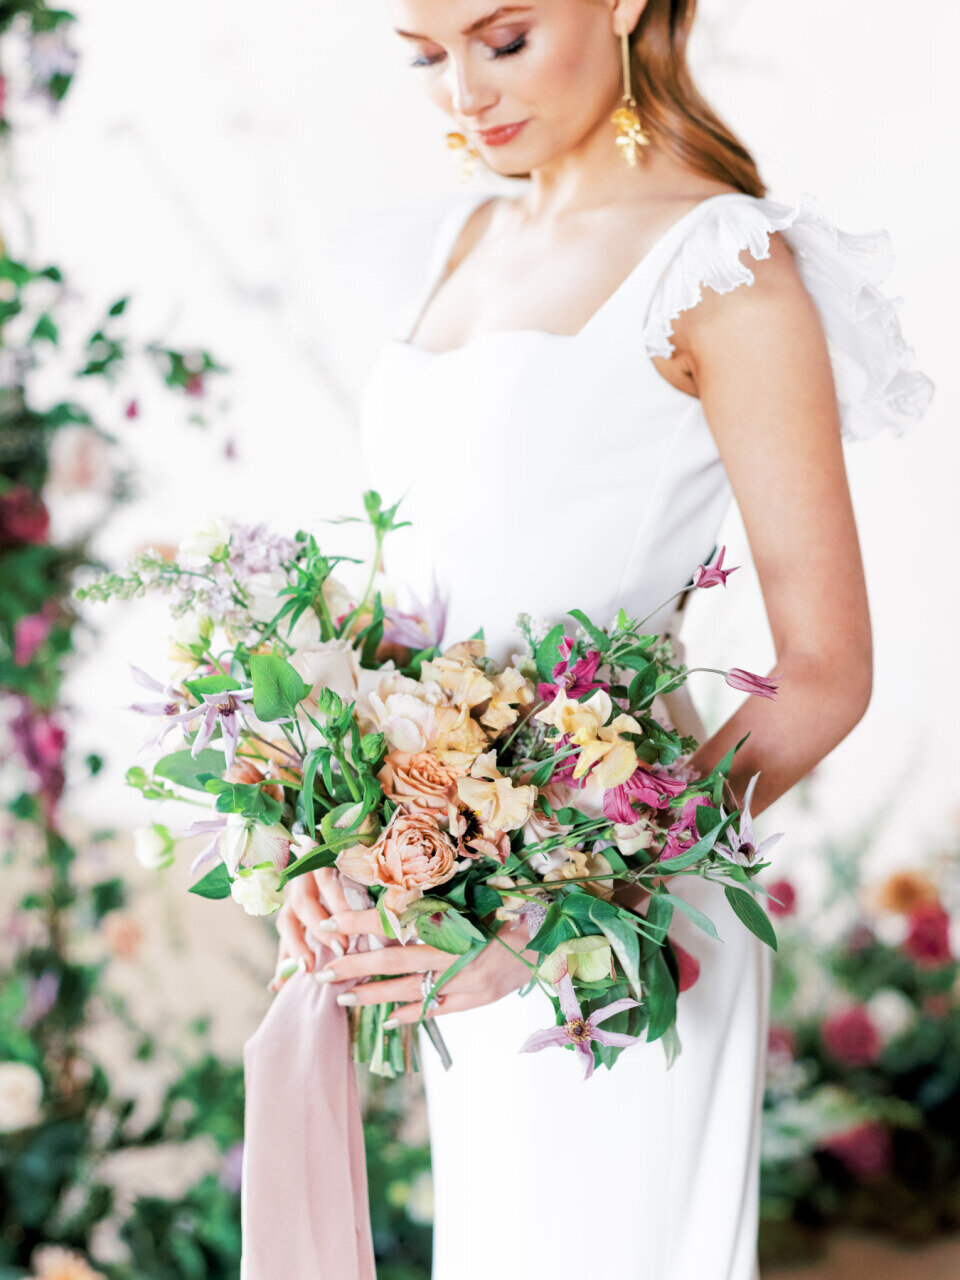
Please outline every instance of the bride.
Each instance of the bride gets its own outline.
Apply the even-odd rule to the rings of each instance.
[[[479,189],[452,203],[405,319],[378,354],[365,391],[361,434],[370,483],[389,498],[406,493],[390,578],[416,583],[432,570],[451,595],[444,645],[484,630],[489,655],[502,663],[520,647],[517,612],[558,620],[575,604],[604,625],[620,606],[640,618],[685,585],[710,554],[731,498],[742,513],[776,651],[777,701],[750,698],[707,740],[690,705],[669,708],[680,728],[701,732],[692,767],[705,772],[747,733],[731,780],[738,796],[758,771],[753,813],[768,807],[830,752],[860,720],[871,698],[871,624],[841,442],[918,419],[933,387],[910,367],[892,303],[878,290],[891,265],[887,235],[840,232],[807,195],[795,206],[770,201],[750,155],[695,90],[684,59],[696,0],[388,0],[389,16],[423,90],[449,116],[463,159],[519,181],[501,195]],[[437,1016],[454,1062],[446,1073],[421,1032],[435,1183],[434,1280],[540,1280],[581,1270],[598,1280],[749,1280],[756,1275],[759,1141],[769,975],[767,950],[733,919],[717,885],[689,878],[680,890],[716,921],[722,944],[677,922],[675,936],[700,965],[700,977],[679,1000],[680,1059],[667,1071],[659,1046],[639,1044],[583,1085],[572,1054],[517,1054],[527,1034],[551,1021],[549,1001],[538,990],[519,998],[529,970],[502,947],[490,948],[444,986]],[[424,945],[344,952],[352,935],[379,932],[377,911],[354,910],[333,870],[295,880],[279,917],[281,961],[297,957],[320,982],[344,983],[340,1005],[397,1000],[399,1024],[420,1018],[422,972],[442,970],[453,958]],[[274,1122],[290,1156],[274,1168],[273,1264],[245,1261],[249,1280],[356,1280],[373,1274],[370,1259],[324,1267],[332,1209],[310,1190],[316,1170],[337,1182],[329,1117],[306,1136],[294,1107]],[[308,1069],[298,1078],[289,1049],[276,1050],[287,1094],[312,1088]],[[503,936],[520,953],[529,939],[520,924]],[[649,628],[675,630],[677,617],[662,609]],[[315,982],[298,976],[276,998]],[[356,1236],[367,1228],[359,1199]]]

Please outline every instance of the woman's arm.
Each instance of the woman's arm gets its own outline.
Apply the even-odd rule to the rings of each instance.
[[[756,280],[723,296],[707,288],[701,301],[675,321],[675,354],[694,383],[737,501],[751,548],[776,651],[780,684],[776,701],[752,697],[696,752],[692,763],[706,772],[749,731],[750,737],[736,757],[730,783],[741,797],[750,777],[761,770],[752,809],[758,813],[800,780],[850,732],[868,708],[872,683],[871,629],[862,562],[841,445],[839,415],[826,341],[815,304],[804,287],[786,242],[774,233],[769,260],[746,259]]]

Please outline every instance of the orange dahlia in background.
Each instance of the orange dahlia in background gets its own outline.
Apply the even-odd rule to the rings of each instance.
[[[921,872],[905,870],[894,873],[875,890],[876,903],[880,909],[906,915],[912,914],[918,907],[929,904],[937,904],[939,900],[936,888],[932,881]]]

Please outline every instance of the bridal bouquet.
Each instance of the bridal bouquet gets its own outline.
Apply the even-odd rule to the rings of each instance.
[[[195,859],[193,892],[212,899],[232,897],[253,915],[275,912],[294,876],[335,865],[347,885],[365,887],[394,946],[418,939],[457,957],[435,980],[424,1002],[497,937],[505,921],[524,918],[537,960],[524,994],[538,983],[554,1000],[558,1025],[531,1036],[523,1049],[570,1046],[583,1058],[586,1077],[641,1038],[663,1041],[669,1062],[680,1048],[675,1029],[678,992],[691,982],[696,965],[667,935],[675,911],[716,937],[713,922],[670,887],[676,879],[694,875],[719,883],[741,923],[773,948],[777,944],[755,878],[775,837],[757,845],[749,810],[753,778],[741,810],[727,803],[733,750],[707,776],[697,777],[687,761],[697,742],[675,731],[660,699],[688,678],[667,641],[623,613],[605,627],[572,608],[573,632],[520,615],[516,622],[525,644],[502,669],[487,656],[482,631],[441,648],[445,608],[439,599],[404,613],[390,601],[380,570],[383,540],[401,525],[373,490],[363,496],[375,543],[366,590],[354,599],[333,572],[346,557],[327,556],[311,534],[284,535],[218,519],[181,545],[174,560],[144,551],[120,574],[106,574],[75,594],[93,600],[167,592],[175,625],[171,672],[164,681],[130,668],[153,699],[130,708],[161,720],[147,747],[179,740],[149,768],[131,766],[126,780],[151,801],[199,802],[210,813],[175,836],[156,821],[136,833],[139,860],[157,867],[173,862],[176,839],[206,833],[210,841]],[[387,1076],[410,1068],[410,1027],[383,1028],[394,1006],[386,1003],[351,1010],[354,1057]],[[735,668],[720,674],[736,689],[775,698],[775,682]],[[699,567],[687,591],[726,583],[722,549],[714,565]],[[643,907],[629,910],[615,896],[626,887]],[[433,1019],[423,1024],[443,1055]]]

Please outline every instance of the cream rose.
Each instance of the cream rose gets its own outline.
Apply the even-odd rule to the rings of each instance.
[[[271,867],[255,867],[250,869],[240,868],[231,884],[231,895],[244,909],[249,915],[262,916],[273,914],[283,905],[283,887],[279,874]]]
[[[26,1062],[0,1062],[0,1132],[8,1133],[23,1129],[36,1123],[41,1117],[40,1109],[43,1093],[43,1081],[38,1072]]]
[[[341,872],[365,886],[382,885],[388,890],[383,898],[384,906],[398,915],[423,895],[424,890],[434,888],[450,880],[457,871],[456,848],[434,817],[424,814],[410,814],[399,810],[373,846],[354,845],[340,852],[335,863]]]

